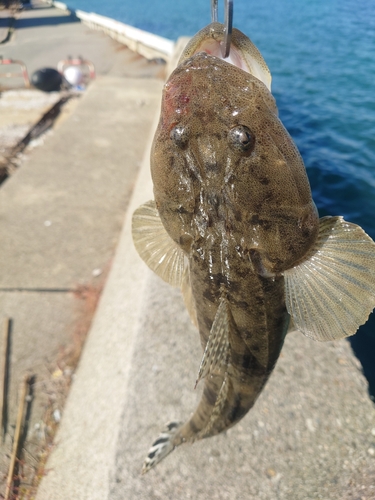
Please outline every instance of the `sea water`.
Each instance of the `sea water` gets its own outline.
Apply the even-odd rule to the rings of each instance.
[[[375,240],[375,1],[369,0],[234,0],[234,25],[248,35],[261,51],[272,73],[272,90],[277,102],[281,119],[295,141],[304,159],[313,193],[320,215],[342,215],[347,220],[360,225]],[[210,22],[210,0],[106,0],[69,0],[69,6],[91,12],[95,12],[174,40],[183,35],[190,36]],[[375,313],[351,340],[352,347],[361,361],[373,395],[375,395]],[[219,20],[223,18],[224,0],[218,0],[221,10]]]

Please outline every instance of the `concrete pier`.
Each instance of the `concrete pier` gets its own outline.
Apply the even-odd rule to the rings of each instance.
[[[57,423],[62,413],[73,360],[79,353],[81,339],[89,325],[95,305],[110,268],[127,208],[147,143],[152,122],[159,106],[162,80],[158,75],[163,72],[165,66],[152,63],[100,32],[90,30],[71,14],[44,4],[35,4],[34,8],[17,14],[11,39],[0,47],[2,57],[23,60],[29,72],[45,67],[56,68],[59,60],[79,54],[95,64],[96,79],[89,84],[88,89],[68,102],[51,130],[39,140],[43,144],[27,149],[17,161],[18,168],[0,187],[0,310],[1,329],[6,318],[12,319],[8,397],[5,443],[0,444],[0,491],[4,491],[19,400],[19,386],[25,374],[34,375],[33,398],[24,455],[25,465],[18,473],[22,477],[21,485],[31,483],[39,457],[43,455],[49,440],[50,426]],[[0,97],[0,135],[4,158],[50,106],[61,98],[62,92],[47,94],[34,89],[23,89],[19,80],[20,89],[3,92]],[[47,415],[53,411],[55,415],[49,423]]]
[[[197,404],[200,392],[193,389],[202,353],[198,336],[185,311],[179,291],[163,283],[146,268],[133,247],[130,232],[132,211],[153,196],[149,169],[150,146],[159,111],[162,83],[160,67],[139,57],[97,31],[92,32],[64,11],[42,9],[22,12],[17,22],[24,26],[15,39],[1,48],[10,57],[23,57],[31,69],[54,64],[68,54],[74,55],[73,31],[87,51],[80,54],[90,59],[102,54],[95,63],[99,76],[46,138],[42,146],[31,151],[16,173],[0,187],[0,316],[13,318],[13,337],[10,394],[15,395],[24,371],[38,374],[34,393],[39,404],[34,407],[28,438],[30,449],[36,453],[42,442],[43,408],[66,375],[56,364],[61,346],[68,349],[83,313],[77,290],[96,290],[104,286],[66,405],[57,408],[63,418],[37,494],[37,500],[154,500],[158,499],[231,500],[375,500],[375,414],[359,364],[346,341],[322,344],[312,342],[298,333],[289,334],[277,367],[255,407],[237,426],[220,436],[178,448],[145,477],[139,474],[149,447],[167,421],[187,419]],[[49,46],[45,60],[34,58],[30,42]],[[8,455],[13,428],[9,424],[6,451]],[[9,415],[10,423],[15,421],[16,400]],[[6,469],[7,459],[2,462],[2,474]],[[48,19],[54,18],[53,33]],[[42,11],[49,15],[42,23]]]

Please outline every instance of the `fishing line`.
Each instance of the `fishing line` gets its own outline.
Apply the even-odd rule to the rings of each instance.
[[[233,0],[225,0],[224,35],[224,39],[222,49],[222,54],[225,59],[229,56],[230,50],[232,32],[233,20]],[[212,22],[218,22],[218,0],[211,0],[211,18]]]

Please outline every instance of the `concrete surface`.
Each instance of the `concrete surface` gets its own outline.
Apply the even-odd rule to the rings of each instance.
[[[65,353],[74,348],[81,328],[88,328],[91,312],[86,309],[87,301],[96,299],[112,261],[124,217],[143,155],[153,118],[159,106],[162,81],[154,78],[161,69],[100,33],[92,33],[78,22],[64,21],[67,15],[56,9],[42,9],[21,12],[17,21],[18,29],[9,43],[1,46],[3,56],[23,59],[30,70],[57,62],[74,46],[84,57],[86,45],[94,53],[98,74],[85,93],[68,103],[52,129],[39,141],[41,146],[27,149],[17,171],[0,186],[0,323],[2,328],[4,318],[12,318],[8,422],[5,442],[0,444],[0,493],[4,487],[14,431],[20,381],[27,372],[36,376],[28,436],[25,446],[23,471],[25,482],[30,482],[37,459],[43,452],[48,431],[45,420],[47,410],[53,408],[61,413],[64,396],[70,375],[60,373],[66,364]],[[15,106],[22,104],[26,92],[33,102],[41,93],[33,90],[20,90],[5,92],[0,96],[1,130],[14,124]],[[17,120],[28,126],[36,122],[40,115],[26,106]],[[8,98],[16,94],[13,106],[6,106]],[[7,135],[0,132],[1,143]],[[64,22],[56,18],[61,14]]]
[[[0,49],[2,43],[6,38],[7,36],[10,23],[10,17],[9,10],[2,9],[0,5]]]
[[[85,12],[67,5],[61,2],[52,0],[50,3],[54,6],[63,10],[69,10],[75,14],[83,23],[93,29],[97,29],[105,33],[112,38],[125,45],[135,52],[143,56],[147,59],[161,58],[168,60],[174,51],[174,43],[173,41],[157,35],[134,27],[110,18],[91,12]]]
[[[12,149],[27,135],[30,130],[54,104],[60,100],[61,96],[61,92],[55,92],[47,93],[33,89],[17,89],[0,93],[0,135],[1,139],[0,148],[0,166],[6,163],[6,158],[8,155],[12,156]]]
[[[96,315],[95,325],[90,334],[80,366],[77,380],[78,384],[74,384],[66,411],[67,419],[57,439],[64,446],[59,446],[48,465],[53,470],[53,474],[48,474],[38,494],[38,498],[107,498],[110,486],[111,476],[115,470],[116,448],[124,402],[131,382],[129,378],[132,362],[133,349],[142,316],[146,281],[149,276],[148,271],[138,259],[133,246],[129,229],[133,207],[143,201],[144,194],[148,199],[152,194],[152,188],[147,167],[142,169],[137,185],[139,188],[128,210],[122,235],[106,288]],[[74,481],[77,464],[85,469],[86,477],[81,477],[78,482]],[[90,463],[87,471],[85,465],[89,459]],[[77,437],[82,433],[82,439]],[[146,159],[149,151],[145,153]]]
[[[91,278],[93,269],[103,269],[111,257],[122,222],[123,216],[145,146],[144,134],[148,132],[153,114],[158,105],[161,86],[149,79],[123,79],[109,76],[100,78],[90,87],[73,113],[46,142],[43,148],[37,149],[12,178],[4,184],[0,192],[3,213],[0,234],[2,258],[0,264],[0,288],[48,288],[59,289],[70,288]]]
[[[154,63],[146,63],[145,59],[103,33],[99,31],[95,31],[82,24],[77,17],[70,13],[53,7],[41,1],[34,1],[32,10],[25,10],[18,14],[14,27],[15,31],[9,43],[0,46],[0,54],[5,58],[20,60],[25,63],[30,77],[36,70],[47,67],[56,68],[59,61],[64,60],[69,56],[76,57],[80,56],[93,63],[97,74],[102,75],[110,73],[117,76],[150,77],[153,71],[158,74],[161,67]],[[20,78],[17,85],[22,86],[22,82]],[[0,78],[0,84],[5,82]]]
[[[84,500],[214,499],[295,500],[370,500],[375,498],[375,412],[366,390],[366,382],[347,342],[317,344],[297,333],[290,334],[275,371],[254,409],[239,424],[223,435],[177,449],[145,477],[139,474],[149,447],[167,421],[187,418],[196,406],[199,393],[193,389],[202,353],[197,333],[190,323],[179,293],[148,271],[136,254],[131,242],[131,211],[152,196],[147,150],[127,216],[114,261],[74,382],[48,466],[49,472],[42,482],[36,500],[57,500],[69,498]]]
[[[46,419],[46,411],[52,402],[54,409],[61,412],[64,399],[64,394],[59,395],[52,375],[57,366],[56,362],[62,349],[72,343],[74,330],[82,314],[82,301],[76,294],[67,292],[53,293],[47,290],[43,292],[37,289],[33,292],[27,291],[0,292],[0,324],[3,329],[3,319],[12,318],[10,356],[11,363],[5,440],[0,443],[0,492],[4,492],[4,483],[9,465],[9,456],[11,451],[19,399],[19,388],[24,376],[28,374],[34,376],[32,410],[29,424],[27,441],[24,445],[26,457],[25,462],[25,478],[30,479],[33,475],[32,467],[42,452],[45,445]],[[3,337],[0,342],[2,348]]]
[[[137,79],[103,76],[95,81],[79,102],[73,114],[64,120],[45,141],[44,145],[31,153],[16,173],[0,187],[0,303],[1,317],[11,317],[14,321],[10,393],[15,404],[19,382],[26,370],[38,374],[39,380],[45,380],[45,368],[41,374],[39,364],[48,366],[57,355],[62,345],[72,342],[72,326],[77,315],[77,303],[72,292],[80,285],[95,287],[109,268],[147,139],[150,123],[159,105],[159,98],[162,82],[150,79]],[[43,401],[35,409],[31,425],[35,425],[43,419]],[[8,421],[14,422],[15,408],[13,404]]]

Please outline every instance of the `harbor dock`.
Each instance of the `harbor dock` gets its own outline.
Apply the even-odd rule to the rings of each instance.
[[[130,50],[132,31],[118,26],[97,16],[70,10],[63,4],[32,2],[31,7],[16,13],[11,38],[0,45],[0,57],[24,61],[30,75],[41,67],[57,67],[58,61],[77,55],[93,62],[96,74],[85,90],[70,96],[49,130],[14,159],[14,166],[0,188],[0,320],[10,328],[6,423],[0,450],[1,492],[5,495],[20,400],[20,386],[28,375],[33,381],[28,400],[27,434],[17,471],[18,493],[32,491],[36,500],[150,500],[163,499],[224,500],[375,500],[375,413],[360,366],[347,341],[316,343],[295,332],[289,334],[275,370],[254,408],[239,424],[222,435],[178,448],[145,477],[140,474],[147,451],[168,420],[187,420],[201,396],[194,386],[202,354],[198,334],[190,321],[179,291],[165,284],[147,268],[136,253],[131,239],[131,219],[134,209],[153,197],[149,165],[151,144],[160,109],[162,87],[169,70],[167,64],[179,49],[159,39],[152,51],[137,38]],[[10,141],[3,155],[6,161],[11,150],[54,103],[65,96],[64,92],[47,95],[36,89],[4,90],[0,96],[0,133]],[[4,9],[0,17],[0,41],[7,39],[10,22]],[[8,98],[16,93],[12,106],[1,106]],[[39,109],[29,104],[39,99]],[[52,443],[49,436],[58,429]],[[24,100],[17,105],[17,94]]]

